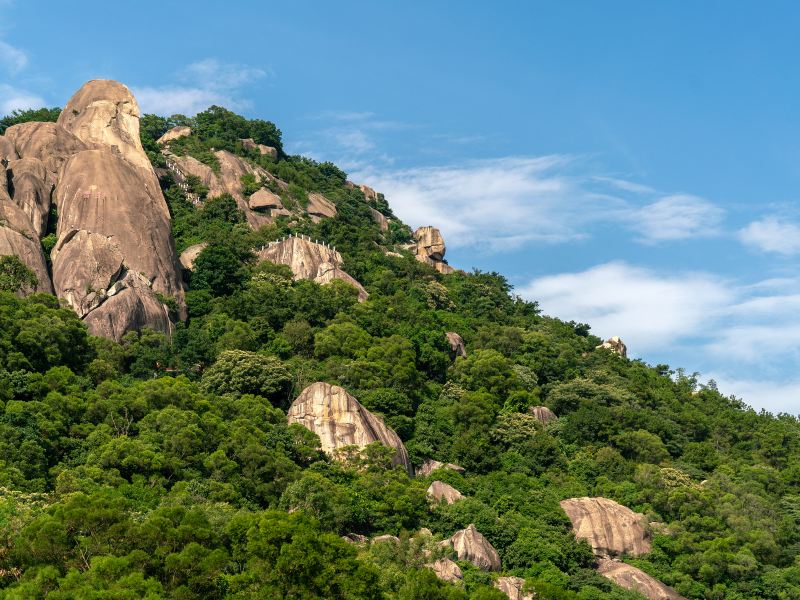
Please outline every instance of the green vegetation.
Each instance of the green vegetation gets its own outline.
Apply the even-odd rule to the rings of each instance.
[[[38,109],[14,110],[10,115],[0,118],[0,135],[4,134],[6,129],[14,125],[27,122],[56,122],[61,112],[61,108],[42,108]]]
[[[692,599],[800,598],[800,424],[794,416],[757,413],[683,371],[627,360],[601,349],[587,326],[542,316],[536,305],[518,298],[502,275],[484,272],[441,274],[410,257],[385,256],[379,246],[408,240],[409,230],[400,224],[381,234],[360,191],[346,187],[344,173],[330,165],[281,154],[278,161],[253,155],[236,144],[240,136],[280,143],[278,130],[213,108],[193,119],[143,117],[142,136],[146,149],[172,124],[190,123],[202,143],[231,149],[308,193],[321,190],[336,203],[338,216],[315,223],[299,218],[291,230],[337,245],[348,271],[366,286],[371,298],[358,304],[354,289],[340,281],[324,286],[293,279],[288,267],[256,262],[251,249],[291,231],[285,221],[251,232],[231,197],[209,199],[197,210],[167,176],[164,183],[178,249],[203,241],[209,244],[197,259],[187,295],[189,322],[177,324],[172,339],[148,331],[127,334],[121,343],[89,337],[79,319],[49,295],[15,296],[14,281],[0,293],[0,598],[164,598],[503,599],[491,585],[492,576],[462,562],[464,586],[441,583],[424,565],[447,552],[435,543],[473,522],[499,552],[505,573],[524,577],[541,598],[638,599],[597,574],[591,548],[575,539],[558,501],[584,495],[609,497],[665,525],[654,530],[652,554],[629,561]],[[418,480],[391,466],[390,453],[377,444],[339,463],[321,452],[317,436],[285,419],[286,408],[304,387],[317,380],[341,385],[398,431],[416,465],[426,458],[461,464],[466,474],[446,470]],[[450,483],[467,497],[452,505],[429,506],[424,492],[434,477]],[[400,536],[400,544],[355,545],[341,539],[347,534]],[[453,359],[445,335],[456,330],[467,341],[468,357]],[[533,405],[549,406],[560,419],[545,428],[526,410]],[[427,526],[435,538],[415,534]]]

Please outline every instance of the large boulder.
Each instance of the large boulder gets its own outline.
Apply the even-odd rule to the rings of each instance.
[[[395,450],[392,462],[410,472],[411,466],[407,452],[399,436],[378,417],[370,412],[342,388],[321,382],[317,382],[306,388],[291,405],[288,412],[288,423],[299,423],[319,436],[323,451],[335,455],[336,451],[347,446],[362,448],[376,441]]]
[[[452,356],[466,357],[467,355],[465,343],[462,337],[458,333],[452,332],[446,332],[446,337],[451,349]]]
[[[418,261],[431,265],[443,274],[453,273],[454,269],[444,262],[444,258],[446,251],[445,242],[438,228],[430,226],[419,227],[414,233],[415,247],[415,256]]]
[[[62,169],[69,157],[78,152],[97,146],[95,143],[87,143],[81,140],[72,133],[55,123],[49,122],[26,122],[8,128],[3,136],[13,147],[18,158],[36,158],[43,163],[48,173],[48,181],[54,185],[60,177]]]
[[[26,157],[10,162],[6,170],[7,190],[13,191],[13,195],[9,194],[12,203],[18,207],[25,215],[26,223],[30,225],[30,231],[33,237],[39,238],[44,235],[47,227],[54,181],[48,175],[47,169],[42,161],[34,157]]]
[[[195,261],[200,254],[208,245],[205,241],[189,246],[179,255],[179,261],[182,267],[188,271],[193,271]]]
[[[532,406],[528,408],[528,413],[534,416],[542,425],[546,426],[551,423],[556,421],[558,418],[552,410],[544,406]]]
[[[587,540],[596,555],[603,557],[611,557],[623,555],[637,556],[651,551],[651,543],[647,533],[645,516],[611,500],[601,497],[583,497],[563,500],[560,504],[572,523],[574,533],[577,538]]]
[[[601,344],[597,346],[598,349],[602,348],[607,349],[617,354],[621,357],[626,358],[627,356],[627,347],[621,339],[621,338],[617,336],[613,336],[605,341]]]
[[[459,559],[471,562],[480,569],[491,571],[499,571],[501,567],[499,555],[494,548],[483,535],[478,532],[474,524],[470,524],[466,529],[456,532],[449,540]]]
[[[169,143],[171,141],[184,137],[190,136],[192,132],[191,128],[187,126],[180,126],[180,125],[172,128],[163,134],[156,142],[157,144],[162,145]]]
[[[497,578],[493,583],[494,587],[507,595],[510,600],[534,600],[535,594],[531,592],[522,592],[525,585],[525,579],[520,577],[508,576]]]
[[[659,581],[637,568],[622,562],[615,560],[601,559],[597,569],[600,574],[622,587],[636,592],[651,600],[684,600],[684,597],[679,594],[672,588]]]
[[[436,502],[444,502],[448,504],[452,504],[464,497],[457,489],[444,482],[436,480],[431,483],[426,492],[428,497]]]
[[[457,563],[447,558],[442,558],[424,566],[433,570],[437,577],[441,580],[452,583],[457,583],[463,579],[463,575],[461,570]]]
[[[262,144],[258,144],[251,138],[240,139],[245,148],[255,151],[258,151],[260,155],[264,155],[269,156],[273,158],[277,158],[278,152],[276,148]]]
[[[313,222],[317,222],[323,218],[329,218],[334,217],[337,213],[335,205],[322,194],[312,192],[308,194],[308,203],[306,210]]]
[[[32,239],[7,226],[0,226],[0,256],[9,255],[15,255],[29,268],[33,271],[37,279],[37,284],[32,291],[37,292],[52,293],[53,289],[41,245],[37,239]]]
[[[358,301],[364,301],[369,296],[361,284],[341,268],[342,256],[333,248],[304,237],[291,236],[281,240],[270,243],[260,249],[257,253],[259,260],[264,260],[279,264],[289,265],[296,280],[303,279],[314,281],[322,285],[327,284],[336,279],[343,281],[356,289],[358,293]]]

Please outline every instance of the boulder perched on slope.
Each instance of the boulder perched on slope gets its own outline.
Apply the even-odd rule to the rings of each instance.
[[[459,559],[471,562],[480,569],[492,571],[499,571],[501,567],[499,555],[495,549],[482,534],[477,531],[474,524],[470,524],[466,529],[456,532],[449,540]]]
[[[178,125],[170,129],[159,138],[156,142],[157,144],[162,145],[166,144],[176,139],[189,136],[192,134],[191,127]]]
[[[463,474],[466,470],[458,465],[450,463],[445,463],[431,459],[425,459],[421,467],[416,471],[416,475],[422,477],[428,476],[437,469],[450,469]]]
[[[544,406],[532,406],[528,408],[528,413],[534,416],[542,425],[546,425],[557,420],[558,418],[552,410]]]
[[[317,382],[306,388],[291,405],[288,412],[288,423],[299,423],[320,437],[322,450],[333,455],[336,450],[349,446],[364,447],[374,442],[379,442],[395,451],[392,462],[410,471],[411,466],[407,452],[399,436],[378,417],[370,412],[342,388],[321,382]]]
[[[598,350],[600,348],[608,349],[622,357],[625,358],[627,357],[627,347],[619,336],[613,336],[597,346]]]
[[[452,356],[457,356],[466,357],[467,355],[465,343],[462,337],[458,333],[452,332],[446,332],[446,337],[451,349]]]
[[[645,516],[611,500],[601,497],[584,497],[564,500],[559,503],[572,522],[575,537],[588,541],[596,555],[603,557],[612,557],[626,554],[636,556],[650,552],[651,544],[647,533]]]
[[[684,600],[684,597],[671,588],[637,568],[620,561],[603,559],[599,561],[598,568],[599,573],[621,587],[637,592],[650,600]]]
[[[446,483],[438,480],[431,483],[426,492],[428,497],[433,500],[439,502],[445,502],[448,504],[452,504],[464,497],[457,489]]]
[[[455,583],[463,579],[463,575],[461,570],[457,563],[447,558],[441,558],[431,563],[424,565],[428,568],[432,569],[439,579],[451,583]]]
[[[452,273],[455,269],[444,262],[444,257],[446,252],[446,248],[444,240],[439,229],[431,226],[419,227],[414,233],[415,247],[415,255],[418,261],[431,265],[440,272],[444,274]]]

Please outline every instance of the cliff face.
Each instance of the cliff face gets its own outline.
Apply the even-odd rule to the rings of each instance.
[[[411,466],[407,452],[399,436],[380,419],[365,408],[352,396],[340,387],[318,382],[305,389],[289,408],[288,415],[289,423],[299,423],[319,436],[323,451],[333,454],[336,450],[348,446],[364,447],[374,442],[379,442],[395,451],[392,464],[403,466],[410,473]]]
[[[26,123],[8,128],[0,144],[5,177],[0,178],[0,204],[5,223],[0,229],[0,253],[16,253],[38,275],[40,291],[53,291],[83,318],[93,334],[119,339],[126,331],[147,327],[167,333],[171,327],[167,312],[156,294],[174,298],[181,313],[185,312],[182,285],[170,229],[169,212],[154,171],[142,147],[139,135],[139,107],[130,91],[122,83],[96,79],[85,84],[68,102],[56,123]],[[52,281],[38,239],[45,234],[52,202],[58,207],[57,242],[52,252]]]

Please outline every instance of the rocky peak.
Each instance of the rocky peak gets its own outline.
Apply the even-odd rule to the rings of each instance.
[[[407,452],[399,436],[378,417],[370,412],[342,388],[321,382],[317,382],[306,388],[291,405],[288,412],[288,423],[299,423],[319,436],[323,451],[335,455],[336,450],[349,446],[364,447],[374,442],[379,442],[386,446],[395,450],[393,464],[402,466],[409,472],[411,467]]]
[[[612,557],[625,554],[636,556],[650,552],[651,546],[647,533],[645,516],[604,497],[584,497],[564,500],[559,503],[572,522],[575,537],[588,541],[596,555],[603,557]]]
[[[456,532],[449,540],[459,559],[471,562],[480,569],[492,571],[499,571],[501,567],[499,555],[494,548],[483,535],[478,532],[474,524],[470,524],[466,529]]]
[[[627,347],[621,339],[621,338],[617,336],[613,336],[602,343],[596,348],[602,348],[610,350],[615,353],[624,358],[628,357],[627,356]]]

